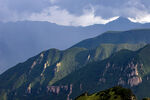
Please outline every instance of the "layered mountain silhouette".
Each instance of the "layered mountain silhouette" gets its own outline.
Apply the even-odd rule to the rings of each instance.
[[[73,85],[71,97],[73,98],[83,92],[87,91],[90,93],[92,93],[96,91],[101,90],[115,86],[120,85],[124,87],[127,87],[132,89],[139,99],[150,96],[149,92],[149,65],[149,60],[150,45],[148,45],[143,48],[136,51],[122,50],[110,56],[109,58],[102,61],[93,62],[89,64],[77,71],[69,75],[62,80],[58,82],[54,85],[55,87],[60,86],[62,85],[60,84],[71,84]],[[74,92],[74,91],[78,91],[79,92]]]
[[[102,24],[98,24],[85,27],[80,27],[64,26],[60,26],[52,23],[46,22],[42,22],[34,21],[36,22],[28,21],[12,22],[4,23],[0,23],[0,69],[0,73],[1,73],[5,70],[18,63],[18,62],[22,62],[26,60],[26,59],[35,55],[44,50],[46,50],[50,48],[55,48],[64,49],[68,48],[74,44],[84,39],[90,38],[98,35],[104,32],[111,30],[122,31],[139,28],[149,28],[150,24],[149,23],[145,24],[135,23],[132,22],[126,18],[121,17],[116,20],[111,22],[104,25]]]
[[[133,30],[121,32],[107,32],[101,35],[91,39],[85,40],[75,45],[68,49],[64,50],[52,49],[44,51],[22,63],[20,63],[6,71],[0,76],[0,100],[42,100],[50,100],[48,99],[57,100],[69,100],[74,99],[81,94],[85,92],[92,93],[119,85],[126,87],[131,88],[138,98],[142,98],[145,97],[150,96],[149,92],[149,77],[150,67],[149,69],[150,63],[150,45],[148,44],[150,39],[150,29],[139,29],[137,30]]]

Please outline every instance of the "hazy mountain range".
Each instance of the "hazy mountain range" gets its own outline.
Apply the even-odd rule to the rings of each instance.
[[[131,88],[135,94],[139,99],[150,96],[149,91],[150,90],[149,86],[150,80],[149,81],[150,75],[150,67],[149,69],[150,63],[150,29],[134,29],[136,30],[122,31],[112,31],[106,32],[96,37],[84,40],[69,48],[65,50],[51,49],[44,51],[22,63],[20,63],[6,71],[0,76],[0,99],[5,100],[50,100],[48,99],[57,100],[70,100],[74,99],[81,94],[86,92],[91,93],[95,92],[119,85],[126,87]]]
[[[40,22],[24,21],[16,22],[0,23],[0,73],[14,65],[20,62],[24,61],[28,58],[35,55],[44,50],[51,48],[65,49],[70,47],[76,43],[84,39],[90,38],[98,35],[106,31],[114,30],[117,31],[121,31],[139,28],[149,28],[150,24],[149,23],[145,24],[135,23],[132,22],[126,18],[121,17],[116,20],[113,21],[106,24],[100,24],[84,27],[82,27],[62,26],[47,22]]]

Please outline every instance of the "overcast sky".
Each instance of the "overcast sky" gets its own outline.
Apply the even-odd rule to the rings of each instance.
[[[145,23],[146,22],[150,22],[150,0],[0,0],[0,21],[5,21],[3,22],[12,21],[30,20],[35,21],[47,21],[61,25],[74,26],[86,26],[94,24],[104,24],[115,19],[119,16],[127,17],[131,19],[132,21]]]

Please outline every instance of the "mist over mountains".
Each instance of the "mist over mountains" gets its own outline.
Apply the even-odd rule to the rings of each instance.
[[[25,100],[42,100],[40,99],[47,100],[51,99],[54,100],[70,100],[74,99],[81,94],[87,92],[92,93],[109,88],[119,85],[132,89],[132,90],[139,99],[150,96],[149,92],[149,86],[150,58],[149,60],[150,54],[150,29],[133,29],[135,30],[123,31],[109,31],[97,36],[98,37],[91,38],[78,43],[72,47],[65,50],[51,49],[43,51],[37,55],[30,58],[24,62],[19,63],[6,71],[0,75],[0,99],[5,100],[16,100],[20,99]],[[91,43],[94,44],[96,45],[91,45]]]
[[[150,24],[150,0],[0,0],[0,100],[150,100]]]
[[[132,22],[126,18],[121,17],[116,20],[113,21],[106,24],[98,24],[85,27],[84,27],[62,26],[47,22],[29,21],[12,22],[4,23],[0,23],[0,67],[0,73],[2,72],[11,66],[16,64],[19,62],[25,61],[28,58],[44,50],[51,48],[65,49],[82,40],[96,36],[106,31],[113,30],[117,31],[121,31],[139,28],[149,28],[150,24],[149,23],[145,24],[135,23]]]

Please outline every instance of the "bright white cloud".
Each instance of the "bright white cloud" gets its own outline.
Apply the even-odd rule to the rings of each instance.
[[[104,24],[117,18],[113,16],[118,16],[129,17],[130,20],[136,22],[144,23],[146,22],[150,22],[150,6],[149,8],[150,1],[146,0],[95,0],[12,0],[0,0],[0,8],[1,6],[0,13],[0,21],[6,21],[4,22],[11,21],[29,20],[38,21],[46,21],[62,25],[71,26],[69,25],[76,26],[86,26],[94,24]]]
[[[150,21],[150,14],[146,14],[144,15],[138,16],[135,18],[130,18],[129,16],[129,20],[131,20],[133,22],[145,23],[149,23]]]
[[[83,14],[78,16],[70,13],[67,10],[63,9],[58,8],[60,7],[54,6],[52,7],[48,7],[50,8],[45,9],[40,13],[33,13],[28,19],[28,20],[37,21],[47,21],[61,25],[70,26],[86,26],[96,24],[105,24],[109,22],[118,18],[119,17],[113,17],[108,19],[104,19],[99,16],[95,16],[95,12],[94,9],[90,10],[86,10],[82,11],[84,12]]]

